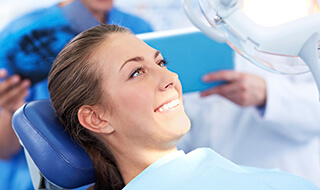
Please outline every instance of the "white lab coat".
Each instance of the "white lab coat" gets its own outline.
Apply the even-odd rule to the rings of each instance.
[[[266,168],[278,168],[282,170],[305,178],[310,180],[320,187],[320,110],[319,95],[311,74],[307,74],[291,76],[278,75],[263,70],[236,55],[236,69],[239,71],[254,73],[265,78],[267,85],[267,101],[264,113],[261,114],[256,107],[241,107],[220,96],[215,95],[205,98],[200,98],[198,93],[186,94],[184,98],[185,110],[190,118],[192,127],[188,134],[179,141],[178,147],[187,152],[199,147],[210,147],[232,161],[238,164]]]

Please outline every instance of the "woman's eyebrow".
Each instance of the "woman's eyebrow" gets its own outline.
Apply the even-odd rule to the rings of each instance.
[[[154,57],[155,58],[157,58],[160,53],[160,51],[156,51]]]
[[[139,56],[133,58],[131,58],[124,62],[122,66],[120,67],[119,71],[129,62],[133,61],[138,62],[144,61],[144,58]]]
[[[138,57],[131,58],[125,61],[121,67],[120,67],[119,71],[129,62],[133,61],[138,62],[144,61],[144,58],[140,56],[136,56]],[[156,51],[154,55],[154,58],[157,58],[160,53],[160,51]]]

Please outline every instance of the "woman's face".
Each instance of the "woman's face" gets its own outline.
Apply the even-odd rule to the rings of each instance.
[[[113,4],[113,0],[81,0],[81,1],[87,8],[93,12],[107,12],[111,10]]]
[[[110,35],[106,41],[95,55],[98,59],[103,75],[102,87],[105,93],[103,100],[113,108],[106,111],[110,125],[114,128],[114,132],[119,142],[137,146],[142,146],[152,148],[167,148],[176,146],[177,141],[190,129],[190,122],[184,111],[182,100],[182,93],[181,84],[177,75],[166,68],[164,60],[160,52],[152,48],[131,34],[115,33]]]

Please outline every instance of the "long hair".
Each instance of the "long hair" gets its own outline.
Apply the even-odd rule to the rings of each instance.
[[[78,112],[81,106],[86,105],[98,105],[103,103],[101,99],[103,92],[101,86],[102,74],[93,58],[95,52],[108,37],[111,33],[131,33],[128,29],[115,25],[99,25],[81,33],[71,40],[58,55],[55,60],[49,74],[48,85],[51,100],[57,116],[61,123],[72,137],[87,151],[93,162],[95,169],[95,175],[96,179],[94,189],[122,189],[125,185],[117,163],[113,155],[103,142],[102,142],[91,132],[80,124],[78,117]]]

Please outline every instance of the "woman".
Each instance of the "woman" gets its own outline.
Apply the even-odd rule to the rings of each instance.
[[[12,129],[11,124],[12,113],[24,103],[27,97],[27,101],[38,99],[49,98],[46,78],[54,59],[68,41],[70,41],[74,36],[83,31],[101,23],[115,23],[129,28],[135,33],[152,32],[151,26],[143,20],[135,16],[120,11],[113,7],[113,0],[67,0],[47,8],[44,8],[25,15],[11,23],[0,32],[0,119],[0,168],[3,168],[0,174],[0,189],[33,189],[24,155],[21,146]],[[22,76],[15,75],[11,76],[18,73]]]
[[[0,32],[0,44],[2,47],[0,51],[0,109],[5,111],[3,113],[0,111],[0,138],[0,148],[0,159],[9,159],[21,149],[20,145],[12,130],[6,133],[4,129],[11,130],[11,118],[14,111],[23,104],[28,94],[27,92],[31,85],[39,82],[39,85],[34,85],[31,89],[31,93],[27,100],[48,98],[47,86],[46,82],[40,82],[46,79],[52,63],[54,59],[68,41],[81,32],[101,23],[118,24],[129,28],[135,33],[152,32],[151,26],[143,20],[139,18],[120,11],[113,7],[113,0],[68,0],[47,8],[41,9],[26,15],[10,23],[4,30]],[[19,74],[19,76],[8,77],[6,81],[2,81],[8,76],[7,75]],[[26,79],[30,80],[21,80],[21,78]]]
[[[206,189],[214,188],[219,189],[297,189],[317,189],[314,185],[303,179],[275,170],[263,170],[240,167],[228,161],[210,149],[198,149],[186,155],[176,148],[177,142],[190,128],[190,122],[184,111],[182,100],[182,94],[181,85],[177,75],[166,69],[166,62],[159,51],[152,48],[136,37],[126,29],[115,25],[100,25],[80,34],[67,44],[57,57],[49,74],[49,81],[48,85],[50,96],[58,118],[68,131],[88,152],[95,166],[96,178],[95,189]]]

